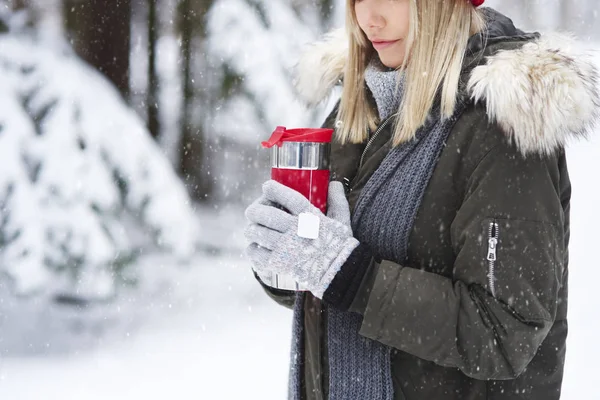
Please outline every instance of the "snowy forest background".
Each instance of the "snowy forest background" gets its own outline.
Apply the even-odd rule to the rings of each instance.
[[[260,184],[269,177],[268,154],[260,145],[278,124],[290,127],[319,125],[335,99],[309,111],[293,98],[292,69],[302,47],[343,22],[344,0],[0,0],[0,399],[38,399],[281,399],[285,398],[291,313],[273,304],[258,287],[243,256],[244,208],[258,195]],[[600,347],[595,338],[600,327],[600,300],[593,297],[600,274],[594,254],[600,192],[595,173],[599,168],[600,136],[598,131],[589,142],[573,144],[568,153],[573,190],[570,299],[570,331],[564,399],[597,398],[595,379],[599,372]],[[559,29],[573,32],[595,49],[600,42],[599,5],[595,0],[489,0],[485,3],[510,15],[521,28],[545,31]]]

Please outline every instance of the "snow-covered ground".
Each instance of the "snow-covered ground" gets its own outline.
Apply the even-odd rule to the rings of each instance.
[[[33,304],[20,308],[19,315],[9,312],[15,307],[5,299],[0,303],[1,326],[4,332],[19,333],[19,337],[0,337],[0,399],[16,400],[179,399],[285,399],[290,336],[291,312],[275,304],[263,293],[250,274],[248,262],[241,255],[244,243],[241,231],[244,225],[243,209],[202,210],[199,215],[211,233],[206,255],[199,257],[190,267],[176,266],[169,260],[148,255],[138,267],[149,270],[145,275],[150,277],[135,294],[125,294],[118,304],[80,312],[52,310]],[[596,296],[600,273],[597,260],[597,234],[600,218],[597,207],[600,202],[600,181],[597,177],[600,166],[600,134],[590,141],[572,145],[568,154],[573,185],[570,278],[570,328],[563,400],[597,398],[596,377],[600,375],[600,344],[596,338],[600,329],[600,298]],[[176,273],[177,279],[166,278]],[[42,321],[32,326],[33,320]]]
[[[16,304],[4,295],[0,296],[0,367],[0,400],[133,399],[280,399],[285,398],[290,332],[291,311],[278,306],[266,297],[251,275],[247,261],[242,257],[243,239],[240,230],[245,222],[242,209],[202,210],[200,217],[212,234],[205,253],[188,266],[179,266],[169,259],[148,255],[138,266],[147,270],[144,276],[149,277],[136,292],[124,295],[117,305],[98,305],[87,310],[49,308],[45,305],[25,300],[19,307],[19,313],[14,312]],[[219,251],[212,244],[230,244]]]

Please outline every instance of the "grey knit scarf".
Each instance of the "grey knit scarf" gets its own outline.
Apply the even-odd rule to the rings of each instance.
[[[373,96],[376,102],[377,107],[380,120],[384,120],[398,110],[403,91],[403,75],[394,69],[388,68],[382,64],[378,57],[373,57],[365,72],[365,81]]]
[[[408,239],[425,190],[451,128],[463,108],[459,103],[452,118],[441,120],[439,116],[439,106],[435,105],[426,124],[417,131],[415,139],[394,148],[389,152],[360,193],[352,218],[352,226],[355,237],[370,247],[376,257],[404,264],[407,256]],[[381,400],[392,400],[394,396],[391,369],[391,348],[362,336],[359,333],[363,317],[357,313],[342,311],[330,307],[326,308],[328,324],[327,335],[329,370],[329,400],[353,400],[358,399]],[[300,381],[303,373],[302,362],[304,357],[303,312],[304,294],[298,294],[294,310],[293,335],[289,399],[302,400]],[[390,89],[390,82],[394,85],[397,73],[393,71],[371,71],[367,76],[367,83],[376,100],[379,112],[384,115],[397,108],[402,94]],[[385,81],[387,85],[378,85]]]

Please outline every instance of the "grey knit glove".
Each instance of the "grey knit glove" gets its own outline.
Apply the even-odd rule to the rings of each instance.
[[[324,215],[319,209],[314,206],[300,193],[273,180],[268,180],[263,186],[263,195],[246,209],[246,216],[250,222],[245,231],[245,237],[250,243],[246,250],[246,254],[250,259],[254,269],[259,276],[270,272],[293,277],[301,286],[307,288],[318,298],[322,298],[323,294],[341,267],[359,243],[352,235],[350,224],[350,212],[342,184],[338,182],[330,182],[328,198],[328,216]],[[306,235],[315,238],[299,237],[299,223],[301,232],[304,227]],[[289,213],[275,207],[273,203],[283,206]]]
[[[328,190],[327,217],[331,218],[345,225],[351,230],[351,215],[349,205],[346,197],[343,183],[338,181],[330,181]]]

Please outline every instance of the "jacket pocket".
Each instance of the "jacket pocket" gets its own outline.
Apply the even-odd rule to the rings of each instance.
[[[488,292],[503,303],[528,318],[537,319],[545,319],[550,317],[547,313],[556,307],[556,291],[561,279],[562,267],[561,262],[564,249],[562,230],[550,223],[518,219],[488,218],[483,221],[483,243],[481,256],[486,266],[486,284]]]

